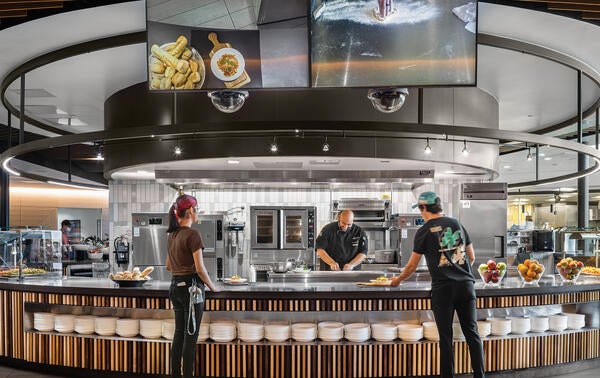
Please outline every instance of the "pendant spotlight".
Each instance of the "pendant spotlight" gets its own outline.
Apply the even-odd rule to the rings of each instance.
[[[270,146],[270,152],[273,153],[277,153],[278,151],[278,146],[276,141],[276,137],[274,135],[272,144]]]
[[[178,156],[182,154],[182,150],[180,146],[179,145],[175,146],[175,147],[173,151],[174,154]]]
[[[98,144],[98,148],[97,153],[95,160],[102,161],[104,160],[103,152],[103,148],[102,144]]]
[[[533,156],[531,152],[531,147],[528,148],[527,159],[528,161],[532,161],[533,160]]]
[[[330,150],[330,146],[327,141],[327,136],[325,136],[325,141],[323,145],[322,146],[322,151],[325,152],[329,152]]]
[[[429,137],[427,137],[426,140],[426,145],[424,150],[425,154],[431,154],[432,152],[432,151],[429,141]]]
[[[469,153],[468,148],[467,150],[466,138],[463,142],[463,147],[461,151],[464,156],[467,156]]]

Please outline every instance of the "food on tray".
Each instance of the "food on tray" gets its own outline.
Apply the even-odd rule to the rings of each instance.
[[[556,266],[558,272],[561,276],[563,280],[570,281],[575,281],[581,272],[584,264],[580,261],[576,261],[569,257],[568,258],[564,258],[559,261]]]
[[[496,284],[501,282],[506,273],[506,264],[503,262],[497,263],[493,260],[488,260],[486,264],[481,264],[478,268],[481,277],[485,284]]]
[[[538,260],[532,259],[525,259],[524,262],[518,265],[518,271],[521,278],[526,282],[531,282],[533,283],[538,281],[541,277],[544,271],[544,265],[540,264]]]
[[[167,90],[176,89],[198,89],[202,86],[204,79],[204,65],[198,52],[194,49],[188,46],[188,41],[186,37],[182,35],[174,42],[168,43],[162,46],[152,45],[151,50],[151,55],[149,61],[149,73],[150,87],[153,89],[163,89]]]
[[[115,274],[109,274],[110,279],[119,281],[124,280],[147,280],[151,278],[148,275],[154,270],[154,267],[149,267],[143,270],[145,271],[140,271],[139,267],[134,267],[132,271],[127,271],[119,272]]]
[[[380,276],[378,277],[377,277],[375,281],[380,282],[386,282],[390,280],[386,277],[384,276]]]
[[[592,267],[583,267],[581,271],[582,271],[582,273],[594,275],[600,275],[600,268]]]
[[[224,76],[229,77],[235,75],[239,66],[239,62],[237,58],[232,54],[223,54],[217,62],[217,67],[223,72]]]
[[[43,274],[47,273],[44,269],[32,268],[23,268],[22,270],[22,274],[25,275],[34,275]],[[11,269],[0,271],[0,276],[9,277],[14,277],[18,276],[19,272],[19,268],[14,268],[12,269]]]

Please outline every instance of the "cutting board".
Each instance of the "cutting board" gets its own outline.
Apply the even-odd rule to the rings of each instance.
[[[223,48],[231,48],[231,45],[228,43],[221,43],[218,39],[217,33],[212,32],[208,34],[208,38],[213,44],[213,49],[209,52],[209,57],[212,58],[215,53],[219,50]],[[225,86],[228,88],[238,88],[250,82],[251,80],[249,76],[245,70],[239,77],[234,80],[230,81],[224,81]]]
[[[357,282],[356,285],[363,286],[371,286],[386,287],[390,287],[391,285],[391,281],[389,281],[384,284],[380,283],[372,282]]]

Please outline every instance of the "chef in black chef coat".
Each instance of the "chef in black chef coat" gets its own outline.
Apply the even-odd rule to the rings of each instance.
[[[354,215],[352,211],[348,210],[344,210],[339,214],[337,222],[333,222],[323,227],[319,235],[316,240],[316,245],[317,253],[321,260],[320,270],[345,271],[355,270],[366,257],[368,249],[368,242],[366,234],[359,226],[353,224]]]

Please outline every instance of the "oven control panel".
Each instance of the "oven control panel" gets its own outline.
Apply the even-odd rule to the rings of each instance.
[[[307,244],[307,248],[314,248],[315,240],[315,211],[311,209],[308,210],[307,218],[308,224],[307,237],[308,239]]]

